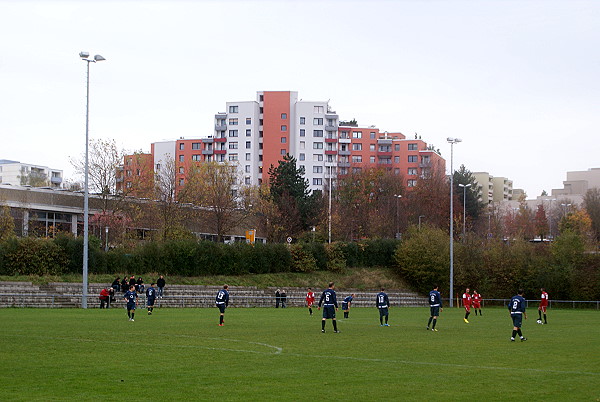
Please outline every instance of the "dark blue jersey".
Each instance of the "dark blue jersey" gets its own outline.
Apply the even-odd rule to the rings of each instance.
[[[151,287],[146,290],[146,295],[148,299],[154,299],[156,296],[156,289],[153,287]]]
[[[322,294],[319,301],[318,306],[318,307],[325,306],[335,306],[337,309],[338,305],[336,296],[336,292],[332,289],[326,289]]]
[[[138,296],[136,292],[134,291],[128,290],[124,295],[124,299],[126,300],[127,304],[135,304]]]
[[[376,299],[376,303],[378,308],[385,308],[389,307],[389,299],[386,293],[382,291],[383,292],[378,293]]]
[[[429,294],[429,303],[430,307],[442,307],[442,302],[440,293],[436,290],[432,290]]]
[[[216,303],[217,305],[221,305],[223,304],[226,306],[228,306],[229,298],[229,294],[227,290],[225,289],[221,289],[218,293],[216,297]]]
[[[522,314],[525,312],[526,306],[526,301],[522,296],[518,295],[511,297],[511,299],[508,308],[511,314]]]

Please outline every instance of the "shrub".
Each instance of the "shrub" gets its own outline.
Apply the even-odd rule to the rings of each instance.
[[[313,272],[317,269],[316,260],[310,252],[304,246],[300,244],[290,245],[290,251],[292,258],[292,270],[296,272]]]
[[[66,271],[66,267],[68,263],[68,258],[62,249],[51,240],[45,239],[31,238],[27,237],[16,241],[15,247],[5,255],[8,274],[13,275],[59,275]]]
[[[337,272],[342,272],[346,267],[346,262],[342,248],[341,243],[331,243],[333,244],[328,244],[324,247],[327,259],[326,266],[328,271]]]

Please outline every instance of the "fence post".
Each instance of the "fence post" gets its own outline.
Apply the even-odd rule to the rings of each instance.
[[[55,298],[53,294],[52,296],[52,308],[54,308],[55,304]]]

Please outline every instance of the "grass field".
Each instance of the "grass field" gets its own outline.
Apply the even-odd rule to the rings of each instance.
[[[335,334],[329,321],[324,335],[320,331],[320,311],[310,318],[306,309],[227,309],[225,327],[218,327],[218,309],[157,309],[152,317],[139,309],[135,322],[128,322],[125,310],[35,309],[0,309],[0,400],[304,400],[505,400],[600,400],[600,311],[554,310],[549,312],[549,325],[536,325],[537,311],[532,310],[522,329],[528,342],[509,342],[512,323],[505,309],[485,309],[483,318],[471,315],[471,324],[464,324],[460,309],[445,309],[439,320],[437,333],[425,330],[428,308],[390,308],[390,327],[380,327],[376,308],[354,308],[348,320],[338,318],[340,333]]]

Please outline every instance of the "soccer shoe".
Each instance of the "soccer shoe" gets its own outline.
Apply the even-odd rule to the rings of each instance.
[[[340,331],[339,330],[335,330],[334,333],[340,333]]]
[[[387,322],[386,324],[383,325],[389,327],[390,326]]]
[[[323,333],[325,333],[325,330],[323,329],[320,331]]]
[[[465,318],[464,317],[464,322],[468,324],[470,322]]]
[[[513,338],[510,339],[511,342],[515,342],[515,339]]]
[[[429,331],[430,329],[430,327],[426,327],[426,330]]]
[[[223,324],[218,324],[218,326],[222,327],[223,326],[225,325]]]
[[[431,330],[431,331],[436,332],[438,332],[438,330],[434,328],[432,329]]]
[[[131,321],[134,322],[135,321],[132,317]]]
[[[527,338],[523,337],[521,338],[521,342],[527,341]]]
[[[130,318],[127,320],[132,321],[134,321]]]

